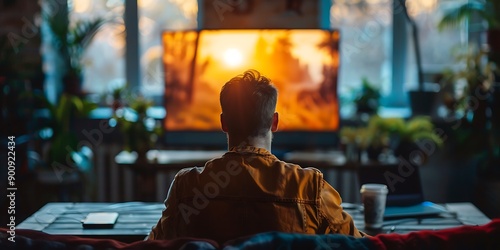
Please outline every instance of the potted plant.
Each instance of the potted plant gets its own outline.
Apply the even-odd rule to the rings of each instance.
[[[486,29],[487,35],[488,50],[482,52],[483,56],[486,52],[491,62],[492,62],[498,67],[500,64],[500,0],[491,0],[477,1],[470,1],[447,13],[442,19],[440,23],[440,28],[444,28],[456,25],[462,21],[470,19],[471,17],[475,15],[484,20],[487,25]],[[498,71],[494,72],[498,76]],[[495,81],[498,82],[498,78]]]
[[[91,152],[90,148],[85,148],[78,139],[78,135],[74,128],[75,118],[86,116],[98,106],[79,97],[67,94],[62,94],[57,103],[52,104],[40,90],[35,90],[26,93],[26,97],[35,99],[35,106],[40,108],[35,111],[36,117],[33,123],[35,127],[31,138],[41,139],[42,143],[41,152],[42,157],[32,157],[33,163],[34,176],[36,179],[35,185],[42,185],[41,188],[54,187],[57,193],[57,199],[64,201],[69,201],[75,199],[81,200],[87,189],[84,187],[89,187],[91,179],[88,174],[91,169],[92,163]]]
[[[359,142],[359,135],[360,129],[358,128],[347,126],[345,126],[340,129],[339,136],[340,134],[340,140],[341,144],[344,148],[343,150],[345,155],[348,162],[359,162],[360,160],[360,148],[358,144]]]
[[[71,154],[79,151],[78,147],[78,141],[76,132],[72,130],[72,123],[75,118],[80,117],[85,117],[98,106],[96,104],[85,100],[77,96],[64,93],[59,99],[58,103],[54,104],[50,103],[44,96],[38,96],[42,102],[44,107],[48,109],[49,113],[48,119],[46,125],[42,127],[51,129],[52,135],[49,140],[50,144],[48,152],[48,159],[47,163],[51,165],[55,162],[71,167],[75,165],[67,163],[68,159],[72,159]]]
[[[374,86],[365,76],[362,80],[361,88],[357,94],[357,96],[354,101],[356,105],[358,114],[364,113],[369,114],[373,114],[377,112],[379,105],[379,100],[381,96],[379,89]]]
[[[64,90],[62,91],[75,95],[81,95],[82,74],[83,66],[82,58],[85,51],[91,43],[93,39],[107,21],[102,18],[98,18],[88,21],[78,21],[72,25],[66,20],[60,20],[57,15],[44,12],[43,17],[47,22],[52,34],[53,48],[60,53],[59,54],[63,61],[66,68],[63,76]]]
[[[455,137],[457,138],[456,148],[461,156],[474,157],[480,156],[485,159],[488,158],[479,171],[486,173],[490,173],[495,167],[499,161],[500,157],[498,150],[500,143],[500,121],[498,103],[500,98],[497,98],[498,92],[494,87],[494,73],[499,71],[496,64],[486,59],[489,52],[472,47],[466,51],[458,53],[456,57],[457,63],[464,65],[459,70],[446,69],[444,73],[445,77],[444,86],[451,86],[455,88],[453,92],[458,94],[448,95],[449,102],[453,104],[450,108],[460,114],[460,127],[456,129]]]
[[[403,0],[399,0],[399,5],[403,13],[411,28],[411,32],[415,58],[416,64],[417,77],[418,89],[409,91],[409,96],[411,109],[413,115],[429,115],[432,110],[436,94],[436,92],[426,90],[424,83],[421,54],[420,49],[420,41],[418,37],[419,32],[417,23],[410,16],[407,9],[406,2]]]
[[[491,197],[498,197],[498,188],[500,185],[500,170],[499,166],[500,160],[500,87],[500,75],[498,71],[493,73],[484,71],[491,66],[484,67],[484,63],[482,67],[478,66],[468,71],[467,83],[469,90],[475,90],[469,86],[480,84],[476,89],[480,93],[485,91],[480,89],[490,85],[489,93],[493,93],[488,99],[480,98],[477,107],[471,110],[471,106],[466,104],[465,108],[468,112],[473,114],[473,119],[470,123],[472,128],[460,128],[459,143],[463,145],[466,153],[483,159],[483,163],[478,168],[478,172],[482,180],[479,184],[480,196],[478,204],[492,203]],[[442,19],[439,27],[442,29],[447,27],[454,26],[465,20],[470,20],[471,17],[475,16],[483,20],[486,24],[486,33],[488,50],[480,52],[476,58],[480,55],[483,57],[487,53],[489,60],[498,66],[500,63],[500,0],[487,0],[479,1],[473,0],[463,4],[445,14]],[[497,201],[493,206],[489,206],[485,209],[493,209],[498,211],[500,206]],[[481,84],[485,78],[489,79],[487,84]],[[491,107],[491,116],[489,120],[488,114]],[[489,77],[494,74],[496,79]],[[475,61],[472,59],[466,59],[466,61]],[[488,108],[488,102],[492,103]],[[469,145],[474,142],[477,145]],[[493,188],[488,185],[495,186]]]
[[[355,127],[345,126],[340,131],[341,142],[345,145],[346,157],[351,161],[359,161],[362,152],[366,152],[368,159],[374,161],[378,161],[379,156],[389,145],[389,133],[380,129],[380,123],[383,119],[376,115],[370,117],[367,126]]]
[[[383,133],[388,133],[391,138],[392,146],[393,150],[396,157],[402,156],[403,158],[407,158],[411,157],[413,151],[421,151],[421,148],[417,144],[426,141],[425,143],[432,143],[437,147],[441,147],[443,144],[443,140],[434,130],[434,126],[429,117],[425,116],[416,116],[406,121],[401,118],[385,118],[376,120],[374,126],[379,131]],[[425,162],[428,155],[425,155],[429,152],[423,152],[424,159],[421,159],[421,163]]]
[[[485,129],[488,124],[489,119],[488,110],[490,105],[491,93],[492,87],[494,83],[494,73],[497,69],[495,64],[487,60],[487,51],[478,49],[474,47],[470,47],[465,51],[460,52],[456,56],[456,63],[462,66],[459,70],[446,69],[443,74],[445,76],[443,82],[445,88],[449,85],[455,86],[452,91],[459,94],[452,95],[448,95],[446,102],[453,111],[462,111],[465,123],[476,129]],[[460,87],[460,82],[465,83]],[[471,116],[471,119],[466,119]]]
[[[120,108],[122,108],[125,104],[125,97],[127,94],[127,87],[125,84],[124,86],[116,87],[111,90],[112,103],[111,106],[113,110],[113,112],[115,112]]]
[[[158,137],[162,135],[163,131],[160,125],[151,117],[147,114],[147,110],[153,105],[153,102],[141,96],[134,98],[130,98],[128,107],[119,108],[115,111],[114,118],[117,122],[119,129],[123,133],[125,142],[124,148],[128,151],[132,151],[137,153],[137,160],[138,162],[146,160],[146,152],[151,149],[157,141]]]
[[[364,131],[363,135],[362,144],[366,144],[363,147],[367,153],[368,159],[378,161],[379,156],[389,145],[390,140],[389,133],[380,129],[380,124],[384,119],[377,115],[375,115],[370,117],[368,124]]]

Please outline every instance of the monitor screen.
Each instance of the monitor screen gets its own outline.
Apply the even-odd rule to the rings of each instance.
[[[271,79],[278,90],[277,111],[280,115],[279,132],[275,134],[275,140],[280,137],[279,133],[286,134],[289,139],[303,136],[325,135],[334,133],[339,128],[339,112],[337,94],[337,78],[339,63],[339,31],[314,29],[230,30],[223,30],[177,31],[165,31],[162,36],[164,51],[163,59],[165,70],[165,102],[167,114],[164,125],[167,132],[167,144],[169,135],[182,134],[186,136],[197,135],[191,143],[196,143],[196,138],[200,138],[200,145],[206,143],[200,136],[212,132],[222,133],[220,127],[220,112],[219,94],[223,85],[233,77],[249,69],[255,69]],[[174,138],[170,137],[170,142],[175,144]],[[285,140],[284,144],[293,143]],[[187,137],[183,141],[190,141]]]

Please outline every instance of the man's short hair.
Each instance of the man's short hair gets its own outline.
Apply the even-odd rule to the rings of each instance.
[[[230,136],[239,137],[252,137],[264,135],[270,130],[276,108],[277,98],[277,90],[274,86],[269,78],[262,76],[257,70],[247,70],[242,74],[235,77],[228,81],[222,88],[220,94],[220,102],[225,123],[227,127],[227,131]]]

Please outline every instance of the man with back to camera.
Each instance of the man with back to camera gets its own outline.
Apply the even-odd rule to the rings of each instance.
[[[281,161],[270,152],[273,132],[277,131],[279,118],[276,111],[277,91],[270,80],[253,69],[233,78],[223,86],[220,95],[220,102],[222,110],[220,117],[222,129],[227,135],[229,151],[221,157],[210,160],[204,166],[182,169],[176,175],[165,200],[165,208],[160,219],[149,235],[148,239],[171,239],[179,237],[211,238],[221,244],[228,240],[243,236],[264,232],[273,231],[314,234],[338,233],[360,237],[364,235],[354,226],[352,217],[341,209],[341,198],[337,191],[324,180],[321,172],[313,168],[302,168],[298,165]]]

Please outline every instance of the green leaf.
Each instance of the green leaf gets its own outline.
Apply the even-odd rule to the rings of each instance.
[[[99,106],[95,103],[84,100],[82,101],[83,105],[80,116],[87,116],[90,112],[98,107]]]
[[[54,135],[52,139],[51,146],[49,150],[49,156],[51,161],[57,161],[65,165],[69,154],[77,150],[78,141],[76,137],[73,132],[65,131],[67,132],[62,132]]]
[[[472,1],[462,5],[455,9],[453,9],[445,14],[441,20],[438,25],[438,30],[443,30],[450,27],[456,27],[462,22],[471,18],[473,14],[477,13],[491,24],[493,17],[486,11],[486,7],[484,3],[477,1]]]
[[[58,51],[59,51],[66,65],[69,72],[81,72],[82,67],[81,62],[81,58],[85,49],[86,49],[95,36],[108,21],[102,18],[86,21],[77,21],[74,25],[70,25],[66,18],[58,14],[50,13],[44,9],[42,13],[42,17],[47,23],[53,35],[52,36],[53,47]]]
[[[74,112],[76,112],[77,115],[80,115],[83,109],[84,103],[83,105],[83,101],[79,98],[75,96],[71,96],[71,102],[75,109]]]
[[[55,115],[55,119],[60,122],[64,121],[65,118],[66,120],[70,112],[68,111],[70,103],[71,103],[70,100],[69,96],[66,94],[61,95],[61,96],[58,104],[56,104]]]
[[[433,142],[436,146],[442,146],[443,142],[443,141],[437,134],[432,131],[421,131],[414,133],[411,138],[413,142],[417,142],[423,140],[429,140]]]

